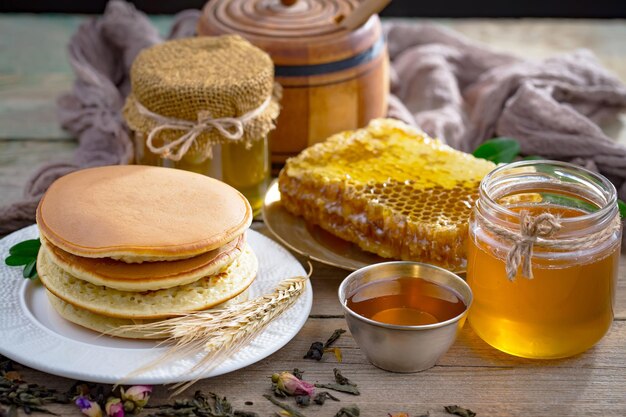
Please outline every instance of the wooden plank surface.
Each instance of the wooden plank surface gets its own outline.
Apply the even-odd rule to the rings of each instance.
[[[555,362],[536,362],[514,359],[487,346],[466,327],[453,347],[433,369],[417,374],[396,374],[383,371],[369,364],[349,336],[344,335],[336,345],[342,349],[344,361],[338,365],[332,355],[326,355],[321,362],[303,360],[302,356],[312,341],[325,339],[334,328],[346,328],[343,319],[309,319],[304,328],[287,346],[268,358],[242,370],[200,382],[190,390],[199,389],[218,393],[228,397],[237,409],[255,411],[262,416],[272,415],[277,409],[261,396],[270,393],[269,377],[273,372],[298,368],[303,370],[307,381],[332,382],[333,368],[337,367],[354,382],[358,384],[362,394],[357,397],[339,393],[340,403],[329,402],[322,407],[313,406],[300,410],[307,416],[332,416],[343,405],[358,404],[364,416],[387,416],[387,413],[408,412],[412,416],[420,416],[430,410],[440,410],[445,405],[457,404],[469,408],[483,416],[622,416],[626,413],[624,352],[626,323],[618,321],[606,338],[592,351],[573,359]],[[27,380],[41,382],[61,390],[67,389],[72,381],[29,370],[22,373]],[[158,386],[150,403],[157,404],[167,401],[167,388]],[[78,414],[69,406],[50,406],[51,410],[67,415]],[[245,406],[245,401],[252,401],[255,406]],[[621,364],[615,363],[615,359],[621,359]],[[606,360],[596,361],[603,356]]]
[[[70,38],[80,24],[91,17],[72,15],[56,15],[0,14],[0,138],[19,139],[65,140],[71,137],[58,126],[55,103],[57,98],[62,94],[70,90],[74,77],[67,58],[66,48]],[[159,30],[162,35],[167,34],[172,20],[172,16],[152,16],[151,21]]]
[[[326,354],[321,362],[302,359],[312,341],[323,341],[337,328],[347,329],[337,297],[338,284],[347,275],[346,271],[316,263],[312,280],[314,299],[311,317],[295,338],[277,353],[245,369],[215,378],[201,381],[188,391],[190,396],[196,388],[227,396],[238,409],[254,411],[262,415],[270,415],[278,409],[261,396],[270,393],[269,376],[274,372],[298,368],[305,371],[305,379],[312,382],[332,382],[333,368],[337,367],[358,385],[363,394],[358,397],[338,393],[341,403],[328,402],[323,407],[313,406],[300,410],[307,416],[332,416],[342,406],[354,403],[359,405],[363,416],[385,416],[389,413],[407,412],[412,416],[419,416],[430,411],[432,416],[446,415],[440,411],[444,405],[458,404],[471,409],[481,416],[626,416],[626,256],[622,255],[617,297],[616,319],[606,337],[589,351],[569,359],[540,361],[513,357],[492,348],[476,336],[469,325],[465,326],[455,343],[434,368],[417,374],[396,374],[383,371],[369,364],[348,332],[335,344],[342,349],[343,362],[339,364],[332,354]],[[21,371],[27,381],[43,384],[65,392],[74,381],[28,369]],[[167,387],[157,387],[151,405],[169,401]],[[52,411],[65,415],[78,415],[74,406],[50,406]],[[252,227],[264,234],[272,236],[262,223],[258,222]],[[253,406],[244,405],[246,401],[253,401]]]
[[[338,285],[348,272],[315,263],[312,283],[314,292],[313,317],[325,316],[327,318],[310,318],[297,336],[281,350],[256,364],[239,371],[213,379],[200,381],[195,388],[227,395],[238,409],[255,411],[264,417],[279,410],[261,396],[271,389],[267,378],[271,373],[296,367],[305,371],[305,378],[310,381],[332,382],[332,368],[337,367],[358,384],[363,394],[359,397],[338,394],[342,403],[329,402],[322,407],[314,406],[302,410],[306,416],[333,416],[340,406],[355,403],[361,407],[363,416],[385,416],[389,413],[404,411],[415,417],[431,411],[433,416],[442,415],[442,405],[457,404],[470,408],[482,416],[624,416],[626,412],[626,257],[622,255],[620,276],[617,292],[616,319],[608,335],[593,349],[573,358],[551,361],[535,361],[517,358],[496,351],[483,342],[466,325],[455,344],[434,368],[418,374],[395,374],[382,371],[369,364],[348,333],[336,344],[343,350],[344,362],[338,365],[333,355],[326,355],[320,363],[301,359],[312,341],[324,340],[337,328],[346,328],[336,294]],[[36,33],[28,39],[41,40],[52,60],[47,68],[33,57],[38,47],[32,47],[21,56],[4,53],[20,40],[24,29],[6,25],[7,19],[13,21],[14,16],[0,16],[0,172],[0,205],[19,199],[23,185],[40,164],[47,161],[69,159],[76,144],[59,131],[53,118],[55,93],[68,89],[71,78],[59,57],[64,54],[62,47],[73,29],[71,17],[48,20],[32,16],[20,22]],[[626,25],[625,21],[483,20],[456,20],[442,22],[476,39],[521,55],[538,58],[580,47],[591,48],[606,66],[626,81]],[[66,391],[73,381],[25,368],[22,373],[26,380]],[[50,406],[53,411],[63,415],[80,415],[74,406]],[[152,404],[166,401],[168,393],[165,387],[157,387]],[[617,138],[621,135],[619,124],[612,135]],[[262,223],[254,227],[268,235]],[[36,31],[56,34],[47,38]],[[244,405],[245,401],[253,401],[253,406]]]

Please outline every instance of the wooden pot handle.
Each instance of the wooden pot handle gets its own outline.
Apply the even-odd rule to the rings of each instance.
[[[353,12],[346,16],[342,14],[335,16],[335,22],[344,29],[352,31],[364,24],[371,16],[383,10],[392,0],[363,0],[354,10]]]

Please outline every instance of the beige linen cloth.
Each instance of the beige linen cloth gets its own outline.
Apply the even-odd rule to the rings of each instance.
[[[495,136],[508,136],[519,139],[522,153],[573,162],[604,174],[615,184],[622,199],[626,199],[626,147],[617,144],[603,133],[598,124],[614,116],[626,107],[626,87],[600,65],[591,52],[583,50],[536,62],[491,50],[440,26],[389,22],[385,27],[392,64],[391,77],[392,95],[388,114],[420,127],[432,136],[439,137],[453,147],[465,151],[471,151],[483,141]],[[93,166],[130,163],[133,155],[132,144],[121,116],[121,109],[129,89],[128,72],[133,59],[141,49],[162,41],[146,17],[125,1],[115,0],[109,2],[103,17],[84,23],[70,41],[69,54],[76,78],[72,91],[58,100],[60,124],[79,139],[79,146],[72,161],[55,163],[41,167],[27,183],[23,200],[0,209],[0,236],[34,223],[37,203],[47,188],[56,178],[75,170]],[[190,10],[177,14],[169,38],[194,36],[199,11]]]

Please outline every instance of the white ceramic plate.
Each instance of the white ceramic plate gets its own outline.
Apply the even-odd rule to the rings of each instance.
[[[24,279],[21,268],[5,266],[4,262],[10,247],[23,240],[36,238],[39,234],[35,225],[13,233],[0,241],[0,353],[11,359],[30,367],[52,374],[80,380],[104,383],[116,383],[123,379],[125,384],[158,384],[178,382],[196,378],[206,378],[234,371],[259,361],[280,349],[295,336],[307,320],[312,304],[312,292],[310,284],[293,306],[270,324],[267,328],[240,351],[208,372],[189,373],[189,369],[197,362],[201,354],[163,362],[159,366],[144,374],[125,379],[134,370],[160,357],[165,351],[166,347],[157,347],[157,342],[149,341],[129,340],[105,336],[73,324],[63,319],[53,310],[40,283]],[[249,243],[259,259],[259,270],[257,278],[250,288],[250,298],[272,292],[279,282],[287,278],[306,274],[302,266],[288,251],[272,240],[250,229],[247,236]]]

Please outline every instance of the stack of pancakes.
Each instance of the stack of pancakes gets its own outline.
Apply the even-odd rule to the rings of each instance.
[[[37,219],[42,245],[37,262],[37,270],[52,305],[63,318],[80,325],[103,333],[124,325],[164,319],[182,313],[220,307],[247,299],[246,291],[255,278],[258,266],[256,256],[246,243],[245,232],[252,220],[252,211],[245,197],[229,185],[202,175],[174,169],[140,166],[109,166],[76,171],[54,182],[42,199],[37,210]],[[133,333],[123,333],[124,337],[140,337]]]

